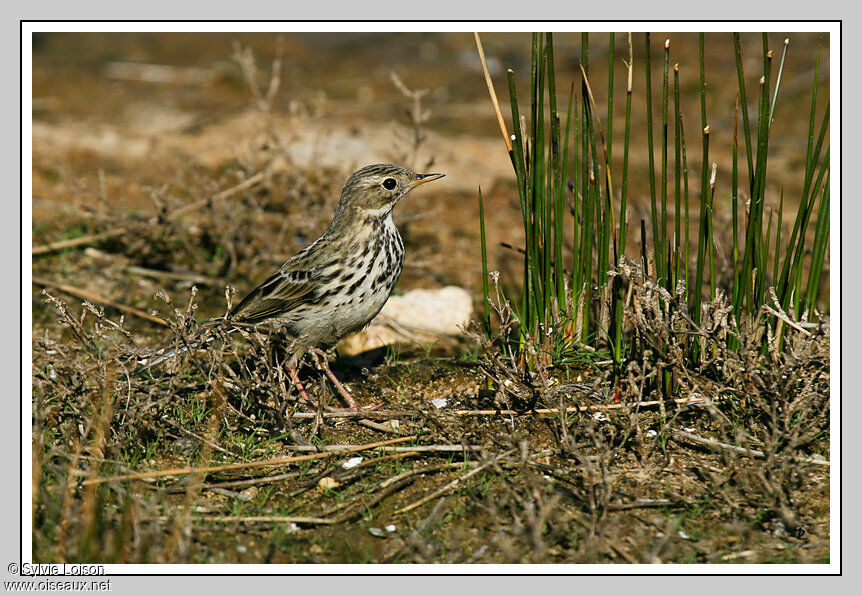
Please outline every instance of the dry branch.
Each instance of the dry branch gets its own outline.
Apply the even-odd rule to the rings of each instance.
[[[384,488],[399,481],[412,476],[417,475],[441,471],[451,469],[456,469],[474,465],[476,463],[468,462],[454,462],[456,463],[451,463],[427,466],[419,468],[415,468],[392,477],[385,480],[380,484],[380,488]]]
[[[78,238],[54,242],[32,248],[32,256],[39,256],[65,249],[85,245],[98,243],[103,240],[123,235],[128,231],[126,228],[117,228],[107,232],[78,237]]]
[[[540,408],[523,411],[515,410],[491,410],[455,410],[449,413],[458,416],[471,416],[520,415],[557,415],[561,413],[567,413],[614,410],[638,407],[642,408],[658,406],[670,402],[680,405],[694,405],[708,402],[703,397],[690,397],[663,401],[659,400],[628,403],[620,403],[586,406],[573,406],[562,409],[558,408]]]
[[[477,451],[483,448],[479,445],[441,444],[439,445],[411,446],[412,447],[385,447],[381,449],[385,453],[429,452],[443,452],[447,453],[452,452]],[[308,452],[306,451],[327,452],[337,454],[349,453],[357,447],[350,445],[336,445],[319,447],[312,445],[310,446],[298,445],[288,447],[291,451]]]
[[[160,317],[154,316],[139,309],[122,304],[95,293],[79,288],[65,284],[58,283],[42,278],[34,276],[32,279],[33,283],[48,288],[55,288],[69,295],[99,304],[103,304],[163,326],[169,327],[169,323]]]
[[[178,468],[156,471],[121,475],[109,477],[93,478],[82,481],[81,485],[99,484],[112,481],[140,480],[195,473],[203,473],[271,466],[278,466],[303,461],[328,458],[337,454],[334,452],[322,452],[308,455],[272,458],[264,460],[214,466]],[[352,453],[418,439],[418,435],[404,437],[357,446],[338,453]]]
[[[204,523],[289,523],[313,525],[330,525],[336,523],[336,520],[312,517],[292,516],[223,516],[219,517],[213,516],[196,516],[191,518],[191,522]],[[168,516],[158,516],[149,518],[142,518],[143,521],[166,523],[172,522],[175,518]]]
[[[660,400],[626,403],[619,403],[568,407],[563,409],[555,408],[540,408],[525,410],[493,409],[475,410],[441,410],[440,413],[458,416],[490,416],[533,415],[541,416],[580,412],[616,410],[634,407],[646,408],[659,406],[664,402]],[[322,418],[361,418],[365,417],[394,418],[412,417],[416,415],[415,411],[380,410],[373,412],[358,412],[343,410],[321,413]],[[697,405],[708,401],[702,397],[689,397],[666,400],[681,405]],[[310,419],[316,417],[316,413],[302,412],[295,412],[290,417],[297,419]],[[318,448],[299,446],[296,450],[312,450]],[[341,446],[330,446],[335,449],[341,449]]]
[[[674,502],[668,499],[640,499],[634,502],[626,503],[610,504],[608,508],[611,511],[619,511],[640,508],[666,507],[674,505]]]
[[[194,211],[214,201],[220,200],[252,187],[264,179],[270,169],[271,163],[262,169],[262,170],[243,181],[229,188],[175,210],[171,213],[171,217],[177,217]]]
[[[124,271],[128,273],[159,279],[163,279],[185,281],[189,281],[198,284],[216,286],[221,286],[225,285],[225,280],[215,279],[192,273],[181,273],[157,270],[138,266],[125,266]]]
[[[511,450],[491,458],[483,464],[477,467],[423,498],[394,512],[396,514],[400,514],[405,513],[419,507],[424,504],[448,492],[460,483],[465,480],[483,470],[491,466],[496,464],[499,460],[512,454],[515,450]]]
[[[687,442],[706,447],[715,451],[728,451],[749,457],[762,459],[767,457],[767,453],[759,450],[744,448],[703,437],[685,431],[673,430],[672,432],[673,438],[683,442]],[[784,456],[776,454],[774,455],[779,458],[788,458],[796,463],[808,463],[816,465],[830,467],[830,461],[813,457],[808,457]]]
[[[513,149],[506,127],[505,121],[502,114],[494,87],[487,65],[482,44],[478,33],[474,31],[474,35],[485,79],[498,121],[508,152],[511,154]]]

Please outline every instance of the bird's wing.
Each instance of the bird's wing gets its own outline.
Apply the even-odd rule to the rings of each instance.
[[[289,268],[285,266],[253,290],[231,311],[230,318],[243,322],[256,323],[277,315],[282,315],[286,318],[290,319],[290,311],[300,304],[312,300],[320,286],[320,280],[307,268]]]

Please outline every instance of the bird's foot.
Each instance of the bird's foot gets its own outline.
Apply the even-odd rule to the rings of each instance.
[[[331,370],[329,366],[327,356],[324,351],[317,349],[309,349],[308,351],[312,356],[315,361],[317,366],[323,371],[333,384],[345,403],[347,404],[350,411],[361,411],[361,409],[349,391],[338,379]]]
[[[324,361],[323,367],[325,372],[349,407],[349,410],[354,411],[362,411],[362,410],[348,390],[335,376]]]
[[[297,370],[295,367],[288,368],[288,373],[294,385],[295,385],[301,396],[306,402],[313,403],[309,397],[302,383],[299,378]]]

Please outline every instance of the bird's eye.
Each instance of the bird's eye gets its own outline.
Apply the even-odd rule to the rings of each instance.
[[[382,184],[385,189],[389,190],[393,190],[397,185],[397,183],[395,179],[391,178],[388,178],[384,180]]]

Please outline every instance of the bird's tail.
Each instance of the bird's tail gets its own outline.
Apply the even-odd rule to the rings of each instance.
[[[175,348],[162,348],[151,354],[150,356],[138,359],[139,370],[144,370],[160,364],[192,349],[196,349],[201,346],[205,345],[216,339],[216,335],[209,335],[202,339],[194,341],[185,345]]]
[[[220,335],[212,332],[212,328],[222,323],[224,319],[220,317],[206,322],[201,327],[199,331],[199,337],[181,346],[173,348],[165,347],[158,350],[145,357],[137,358],[138,368],[136,372],[143,372],[166,361],[176,357],[190,350],[197,349],[219,338]]]

